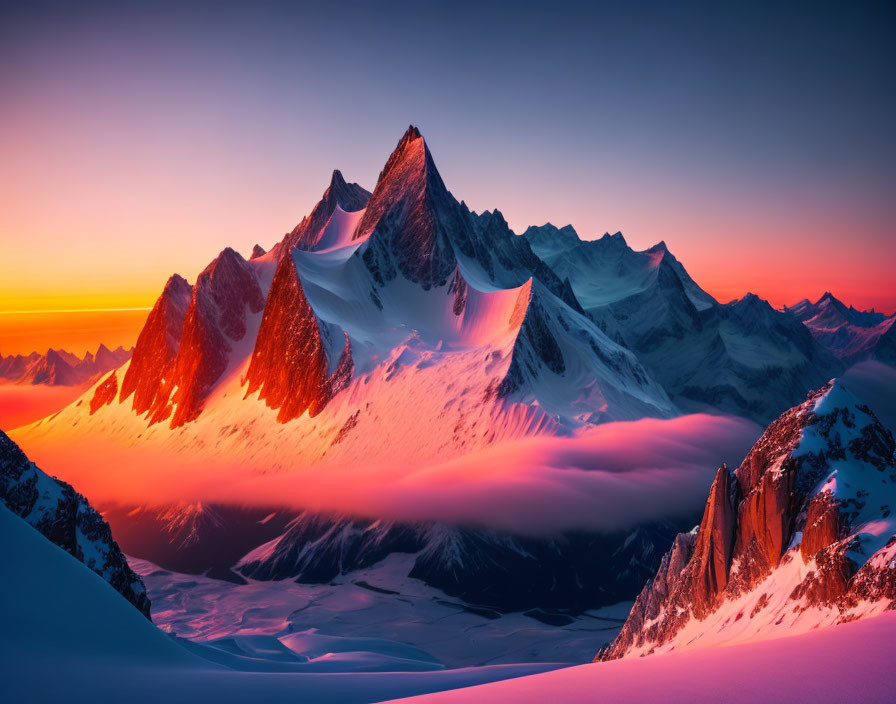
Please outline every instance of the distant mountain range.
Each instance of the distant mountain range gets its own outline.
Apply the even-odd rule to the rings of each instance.
[[[860,311],[846,305],[827,292],[815,303],[804,300],[784,310],[803,322],[816,340],[847,364],[868,360],[875,360],[896,366],[896,330],[894,326],[896,315],[888,317],[875,311]]]
[[[49,349],[44,355],[34,351],[29,355],[20,355],[0,356],[0,380],[17,384],[28,385],[76,386],[97,380],[99,376],[117,368],[130,359],[132,350],[126,350],[120,346],[114,350],[110,350],[101,343],[95,354],[88,351],[83,358],[64,350]]]

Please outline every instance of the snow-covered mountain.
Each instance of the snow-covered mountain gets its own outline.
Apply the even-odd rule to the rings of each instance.
[[[598,657],[611,659],[733,643],[802,632],[819,627],[876,615],[896,605],[896,441],[867,407],[838,382],[833,380],[771,424],[733,475],[724,465],[719,469],[698,528],[678,536],[654,578],[643,588],[619,637]]]
[[[554,613],[574,614],[632,599],[655,570],[676,533],[691,524],[696,516],[657,521],[629,529],[609,532],[569,531],[547,536],[512,534],[482,527],[450,525],[446,523],[358,519],[349,516],[268,508],[251,508],[220,504],[182,504],[161,506],[103,505],[104,514],[123,548],[169,570],[194,574],[206,574],[232,582],[292,579],[303,584],[326,584],[374,567],[393,554],[406,559],[400,577],[415,579],[466,603],[499,611],[548,610]]]
[[[321,200],[299,224],[268,252],[257,246],[249,260],[226,248],[191,286],[176,274],[167,284],[139,338],[131,366],[105,382],[89,408],[101,418],[113,400],[127,400],[139,418],[132,434],[141,434],[147,422],[179,427],[201,418],[213,396],[233,395],[243,383],[242,396],[263,401],[282,423],[325,415],[317,424],[358,433],[357,400],[386,393],[370,379],[379,377],[391,387],[393,403],[403,404],[399,386],[427,383],[420,366],[441,368],[441,378],[465,376],[464,389],[478,391],[477,405],[500,427],[496,418],[529,418],[510,432],[566,432],[583,424],[648,416],[671,416],[683,410],[717,409],[765,422],[843,368],[794,316],[776,311],[753,295],[723,306],[701,289],[662,242],[642,253],[630,249],[620,233],[582,242],[571,227],[542,226],[516,237],[498,210],[475,214],[446,189],[423,136],[411,126],[388,159],[371,194],[335,171]],[[436,419],[424,413],[413,416],[419,428],[429,429]],[[355,399],[347,415],[337,410],[350,396]]]
[[[102,516],[79,494],[68,484],[47,475],[32,463],[9,437],[0,430],[0,502],[49,540],[73,556],[106,581],[148,618],[150,614],[150,603],[141,579],[132,571]]]
[[[126,350],[120,346],[114,350],[109,350],[105,345],[100,344],[95,354],[88,351],[83,358],[64,350],[49,349],[44,355],[34,351],[29,355],[18,355],[0,356],[0,380],[26,385],[34,385],[43,384],[57,386],[75,386],[94,381],[100,376],[120,366],[130,358],[132,350]]]
[[[188,426],[187,436],[210,431],[190,423],[208,415],[224,395],[232,405],[237,392],[274,410],[279,423],[298,421],[304,413],[333,434],[361,434],[365,419],[358,409],[388,395],[390,410],[425,433],[436,425],[459,424],[473,403],[494,431],[487,439],[538,432],[565,432],[583,424],[648,416],[669,417],[679,411],[633,352],[611,340],[583,312],[571,289],[531,249],[526,239],[514,235],[498,212],[472,213],[446,190],[422,135],[413,127],[408,130],[385,165],[372,195],[335,171],[322,199],[291,233],[267,253],[256,250],[248,262],[228,248],[201,274],[195,287],[176,275],[169,281],[140,335],[131,366],[104,380],[88,404],[97,420],[82,431],[125,419],[106,410],[132,397],[132,436],[143,435],[147,425]],[[420,391],[445,378],[458,379],[457,388],[428,410],[413,406]],[[250,401],[240,414],[252,423],[269,414]],[[470,438],[458,438],[455,442],[454,452],[467,451]],[[460,390],[469,395],[469,403],[448,403]]]
[[[888,317],[875,311],[860,311],[851,306],[848,307],[827,291],[819,300],[813,303],[806,299],[784,310],[803,322],[816,340],[847,364],[868,360],[876,360],[896,366],[896,331],[894,327],[896,315]]]
[[[686,409],[712,407],[766,423],[804,396],[807,391],[842,371],[842,364],[814,339],[799,321],[776,310],[753,294],[723,306],[701,289],[662,242],[642,252],[632,250],[619,232],[593,241],[581,241],[571,225],[560,229],[549,224],[530,228],[524,234],[534,252],[567,281],[588,315],[614,340],[634,351],[675,402]]]
[[[392,554],[403,553],[415,556],[408,575],[463,601],[504,611],[543,609],[574,613],[619,602],[630,598],[653,571],[675,531],[675,522],[664,522],[609,534],[575,532],[549,537],[518,536],[480,528],[460,527],[434,523],[398,523],[390,521],[369,521],[304,513],[292,520],[283,534],[245,555],[235,569],[242,575],[257,580],[293,578],[304,583],[326,583],[342,575],[373,566]]]

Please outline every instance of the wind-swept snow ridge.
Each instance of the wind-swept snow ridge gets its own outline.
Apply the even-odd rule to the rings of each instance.
[[[655,577],[644,587],[619,637],[600,657],[609,659],[738,642],[801,632],[820,626],[876,615],[896,606],[896,518],[891,514],[896,502],[896,442],[871,411],[839,382],[832,381],[772,423],[732,476],[724,466],[718,470],[700,526],[691,533],[679,535]]]
[[[895,698],[892,671],[892,643],[896,635],[896,613],[877,618],[772,641],[673,654],[667,657],[635,659],[585,665],[493,684],[447,691],[400,700],[401,704],[480,704],[484,702],[527,704],[561,701],[565,704],[592,704],[596,702],[635,704],[752,704],[760,702],[831,704],[858,702],[865,704],[891,704]]]

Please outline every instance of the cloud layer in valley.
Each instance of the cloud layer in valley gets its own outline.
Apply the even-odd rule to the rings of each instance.
[[[695,414],[669,420],[647,419],[603,425],[571,438],[537,437],[507,442],[455,459],[420,466],[397,459],[391,463],[352,466],[322,463],[273,474],[260,467],[200,457],[166,456],[137,447],[117,448],[107,446],[38,452],[34,459],[48,471],[72,483],[94,503],[163,504],[180,501],[286,507],[410,521],[431,520],[488,526],[495,529],[534,534],[579,529],[614,530],[653,520],[692,514],[701,509],[714,472],[721,463],[737,464],[762,431],[757,425],[739,418]]]

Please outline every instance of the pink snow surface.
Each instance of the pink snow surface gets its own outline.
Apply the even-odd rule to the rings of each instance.
[[[730,647],[722,647],[585,665],[496,683],[420,696],[401,701],[423,703],[478,704],[482,702],[531,704],[574,704],[587,702],[671,704],[807,703],[811,704],[860,702],[866,704],[896,702],[896,679],[893,675],[893,645],[896,641],[896,612],[874,618],[827,628],[803,635]]]

